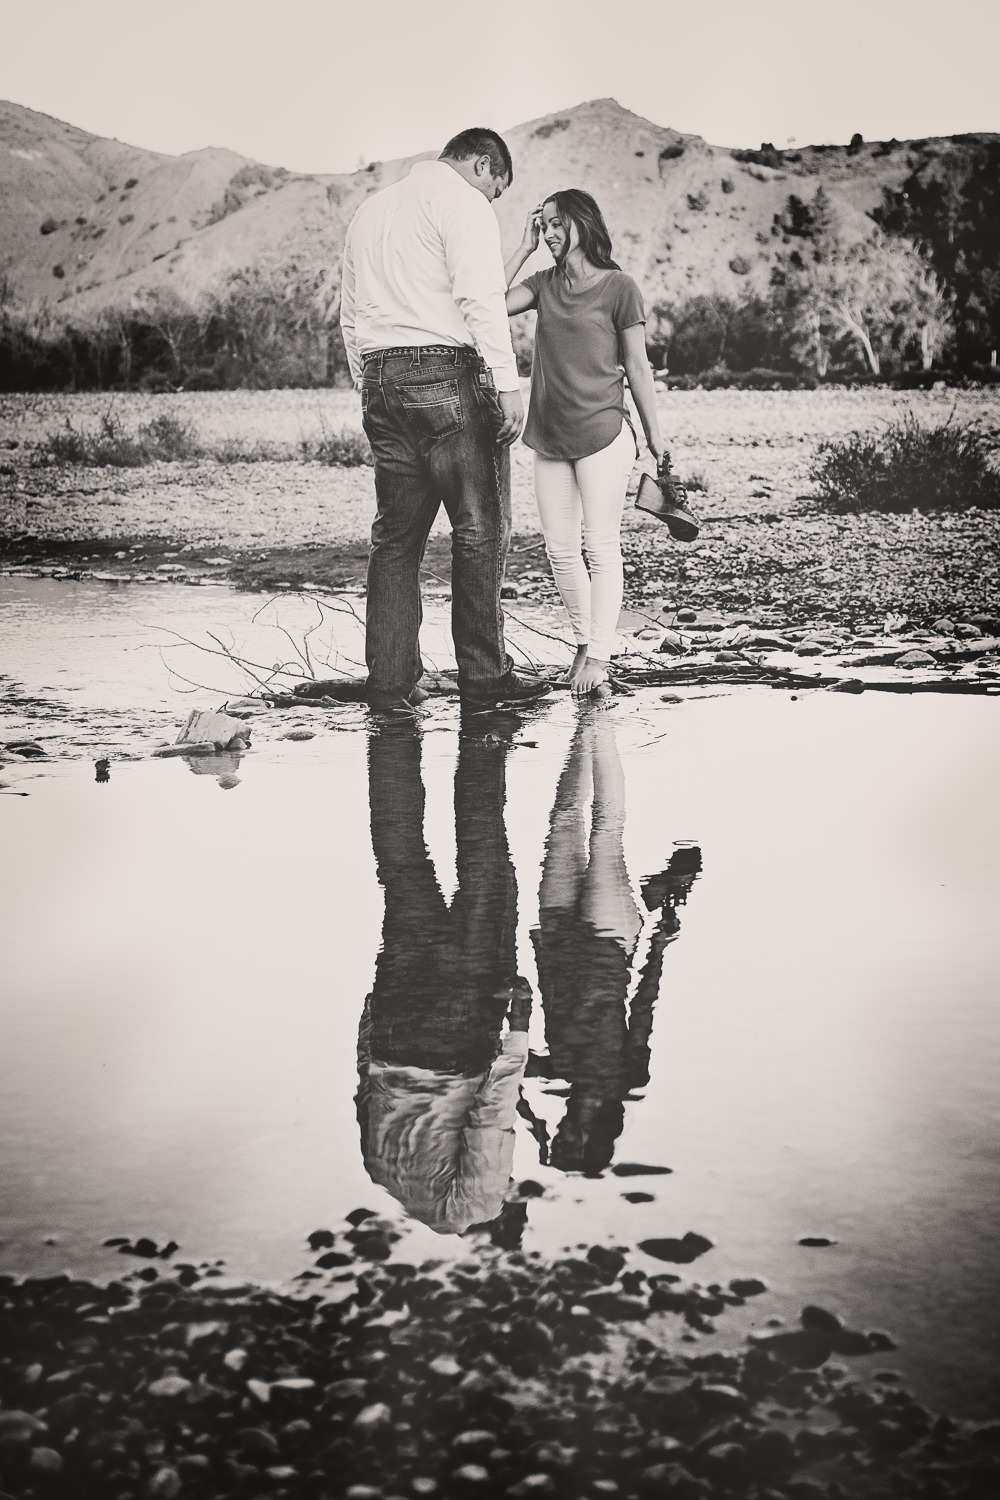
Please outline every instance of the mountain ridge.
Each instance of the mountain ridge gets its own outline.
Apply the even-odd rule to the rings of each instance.
[[[335,304],[344,231],[360,201],[436,151],[371,164],[353,173],[297,173],[254,160],[226,147],[204,147],[175,157],[96,135],[21,105],[0,101],[0,267],[11,294],[23,303],[53,302],[63,314],[85,322],[109,307],[137,306],[154,291],[194,305],[242,267],[294,263],[326,289],[328,307]],[[766,287],[778,238],[771,227],[792,193],[809,200],[822,185],[848,237],[862,237],[885,188],[898,189],[918,158],[998,138],[985,132],[916,141],[752,150],[711,145],[700,136],[653,123],[604,97],[523,122],[504,133],[516,162],[513,184],[496,205],[506,254],[518,243],[527,211],[556,187],[584,186],[596,196],[610,227],[618,260],[640,282],[650,306],[714,290],[733,297],[745,286]],[[543,247],[525,270],[549,263]]]

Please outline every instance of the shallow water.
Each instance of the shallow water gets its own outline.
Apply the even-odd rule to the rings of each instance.
[[[114,762],[100,785],[80,743],[99,700],[112,712],[102,733],[113,754],[218,698],[173,698],[155,653],[138,649],[144,618],[187,630],[245,617],[247,602],[222,590],[19,588],[0,613],[8,664],[41,701],[28,718],[66,757],[5,772],[0,812],[4,982],[0,1115],[2,1269],[116,1275],[124,1264],[100,1243],[112,1234],[178,1239],[188,1260],[223,1257],[233,1275],[285,1280],[308,1264],[303,1236],[361,1205],[399,1216],[406,1205],[443,1229],[488,1216],[509,1175],[545,1187],[527,1206],[526,1249],[701,1233],[715,1245],[689,1269],[705,1283],[760,1275],[772,1290],[726,1322],[796,1318],[805,1302],[835,1309],[851,1327],[888,1329],[900,1347],[869,1367],[898,1369],[925,1403],[963,1415],[989,1415],[996,1406],[1000,1276],[997,1263],[998,883],[997,711],[991,700],[741,691],[664,706],[653,691],[583,715],[563,697],[522,724],[460,741],[455,708],[435,703],[417,737],[404,728],[369,738],[359,709],[313,715],[314,740],[279,741],[287,720],[263,722],[228,791],[203,761]],[[509,995],[516,1027],[527,1009],[515,973],[531,985],[528,1066],[515,1031],[474,1151],[440,1115],[455,1103],[454,1067],[487,1073]],[[380,1103],[364,1088],[359,1122],[359,1025],[372,988],[376,1038],[362,1049],[361,1076],[374,1056]],[[387,1131],[385,1104],[405,1114],[417,1084],[435,1130]],[[468,1241],[415,1221],[413,1254],[461,1251]],[[74,701],[54,668],[88,676],[69,721],[52,719],[55,705]],[[621,1178],[603,1164],[669,1166],[672,1175]],[[479,1029],[477,1057],[444,1055]],[[519,1094],[510,1164],[502,1129]],[[799,1246],[810,1234],[837,1242],[825,1249]]]

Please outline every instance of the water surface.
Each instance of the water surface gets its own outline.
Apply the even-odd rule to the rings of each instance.
[[[115,760],[100,784],[73,727],[50,713],[73,699],[54,673],[102,655],[104,677],[79,684],[78,725],[92,728],[95,697],[115,711],[108,736],[148,744],[150,712],[166,726],[215,699],[173,697],[154,653],[139,651],[138,601],[152,618],[220,623],[246,604],[223,591],[155,590],[107,607],[58,590],[3,617],[19,680],[43,699],[31,722],[73,755],[10,772],[0,807],[4,982],[0,1109],[2,1269],[120,1275],[123,1262],[101,1242],[115,1234],[179,1240],[187,1260],[224,1257],[232,1273],[283,1281],[309,1263],[303,1236],[360,1205],[412,1219],[416,1253],[461,1253],[469,1242],[454,1231],[490,1212],[505,1175],[545,1188],[526,1205],[525,1249],[700,1233],[715,1245],[691,1270],[706,1283],[757,1274],[772,1288],[741,1316],[795,1320],[807,1301],[837,1310],[852,1327],[888,1329],[900,1346],[888,1361],[928,1404],[963,1414],[990,1415],[998,1388],[997,1144],[997,715],[990,699],[788,694],[755,688],[663,706],[654,691],[584,714],[563,697],[530,719],[461,740],[454,707],[436,703],[419,730],[368,734],[360,709],[311,717],[315,739],[281,741],[285,720],[260,723],[226,790],[205,762]],[[404,1075],[465,1109],[449,1079],[493,1076],[481,1153],[458,1148],[447,1124],[411,1149],[371,1125],[372,1002],[387,1018],[373,1048],[383,1100],[402,1108]],[[459,1039],[478,1033],[477,1052],[449,1058],[443,997],[467,1008]],[[670,1175],[623,1179],[611,1169],[626,1163],[670,1167]],[[825,1249],[800,1247],[805,1235],[836,1242]],[[502,1135],[513,1105],[513,1155]]]

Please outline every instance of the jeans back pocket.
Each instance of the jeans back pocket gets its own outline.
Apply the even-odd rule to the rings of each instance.
[[[426,384],[397,386],[397,393],[410,423],[419,436],[434,440],[452,435],[462,430],[464,422],[458,381],[453,379]]]

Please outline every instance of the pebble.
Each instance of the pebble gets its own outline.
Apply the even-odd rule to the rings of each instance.
[[[841,1331],[843,1327],[841,1320],[834,1314],[822,1308],[812,1305],[808,1305],[802,1309],[800,1320],[804,1328],[811,1328],[829,1332],[837,1333]]]
[[[0,1441],[15,1443],[30,1442],[36,1434],[48,1431],[46,1423],[31,1413],[17,1409],[0,1410]]]
[[[310,740],[315,737],[315,732],[307,729],[291,729],[279,736],[279,739],[299,742]]]
[[[280,1452],[280,1447],[275,1437],[264,1428],[242,1428],[236,1435],[236,1440],[241,1450],[248,1453],[270,1456],[277,1456]]]
[[[56,1450],[48,1447],[37,1447],[31,1450],[29,1461],[29,1468],[33,1471],[40,1474],[53,1474],[58,1472],[62,1469],[63,1463],[62,1455]]]
[[[686,1264],[713,1248],[713,1243],[705,1237],[689,1231],[682,1239],[661,1238],[645,1240],[639,1243],[639,1249],[654,1258],[668,1262]]]
[[[149,1481],[147,1487],[148,1495],[157,1499],[162,1496],[164,1500],[175,1500],[182,1487],[182,1476],[175,1467],[165,1465],[156,1471]]]
[[[522,1500],[522,1497],[537,1495],[546,1495],[554,1493],[556,1486],[554,1478],[546,1473],[536,1473],[528,1475],[507,1489],[506,1493],[516,1500]]]
[[[157,1398],[173,1399],[189,1391],[192,1387],[192,1381],[180,1375],[172,1374],[164,1376],[150,1384],[148,1388],[148,1394]]]
[[[626,1256],[620,1252],[600,1245],[594,1245],[588,1250],[586,1259],[602,1273],[612,1277],[616,1275],[625,1264]]]
[[[363,1399],[366,1395],[368,1390],[368,1381],[358,1378],[347,1378],[330,1383],[325,1388],[325,1394],[329,1397],[338,1402]]]
[[[392,1413],[388,1405],[382,1402],[376,1402],[362,1409],[354,1419],[352,1426],[357,1433],[362,1436],[370,1435],[391,1421]]]
[[[914,649],[904,653],[894,659],[893,665],[900,668],[911,669],[936,665],[936,659],[930,652]]]
[[[473,1456],[477,1454],[486,1455],[496,1446],[496,1433],[485,1429],[470,1429],[456,1435],[452,1442],[452,1449],[463,1455]]]

